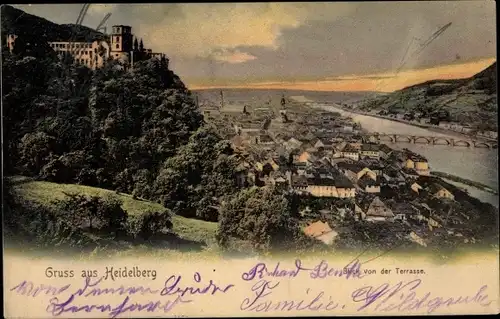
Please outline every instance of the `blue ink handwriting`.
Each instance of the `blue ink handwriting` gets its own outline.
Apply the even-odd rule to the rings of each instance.
[[[452,306],[458,304],[470,304],[475,303],[485,307],[491,304],[491,301],[486,293],[487,285],[483,285],[473,296],[443,297],[432,297],[432,293],[428,292],[419,297],[417,289],[423,281],[420,279],[416,279],[405,283],[401,281],[392,287],[388,282],[377,287],[367,286],[358,289],[352,292],[352,301],[363,304],[356,310],[360,311],[367,309],[384,312],[395,311],[401,312],[410,311],[417,311],[423,308],[428,313],[432,313],[440,308]]]
[[[153,312],[161,310],[164,312],[170,312],[178,303],[188,303],[193,301],[191,300],[184,300],[179,296],[173,301],[168,301],[164,302],[160,301],[149,301],[144,303],[130,302],[130,297],[126,296],[122,302],[114,306],[110,304],[85,304],[78,306],[72,305],[75,296],[71,295],[69,299],[60,303],[57,297],[52,298],[49,302],[49,305],[46,310],[54,316],[59,316],[64,313],[68,312],[73,313],[84,311],[88,313],[96,310],[102,312],[102,313],[107,312],[111,318],[116,318],[117,316],[126,312],[141,311]]]
[[[48,285],[43,284],[36,286],[33,282],[24,280],[21,283],[10,289],[10,291],[14,291],[18,294],[26,296],[37,297],[41,293],[45,292],[45,295],[52,295],[54,296],[60,294],[70,288],[70,284],[60,287],[56,287]]]
[[[275,266],[274,270],[270,271],[268,267],[267,267],[265,263],[259,263],[252,267],[249,271],[242,274],[242,279],[246,281],[252,281],[256,276],[259,280],[266,276],[273,277],[296,277],[301,270],[311,270],[302,267],[301,262],[298,258],[295,262],[295,269],[287,270],[281,269],[281,271],[279,267],[280,265],[279,261]]]
[[[358,259],[352,260],[349,264],[342,268],[335,268],[329,267],[328,263],[323,259],[319,264],[312,268],[304,268],[300,259],[295,259],[295,268],[291,269],[282,269],[279,262],[275,265],[274,269],[270,269],[265,263],[259,263],[252,267],[249,271],[242,274],[241,278],[246,281],[251,281],[255,279],[262,279],[265,277],[284,277],[293,278],[298,276],[301,271],[309,272],[310,278],[315,279],[321,279],[329,277],[342,277],[346,279],[361,279],[369,274],[363,274],[361,268],[361,264]]]
[[[181,280],[181,276],[176,277],[174,274],[167,279],[165,286],[160,293],[161,296],[177,294],[181,296],[181,297],[187,294],[193,295],[196,294],[204,294],[209,293],[212,295],[216,294],[217,292],[226,293],[230,288],[234,287],[233,283],[225,287],[221,288],[214,284],[212,280],[210,280],[207,286],[203,288],[187,287],[178,287],[179,283]],[[194,275],[194,280],[199,283],[201,280],[201,276],[197,271]]]
[[[159,311],[170,312],[176,305],[193,302],[189,297],[196,295],[208,295],[223,294],[233,288],[233,284],[218,286],[213,280],[203,281],[200,273],[195,272],[193,278],[196,285],[189,284],[180,276],[171,275],[164,283],[164,287],[159,289],[143,286],[124,286],[102,287],[104,277],[97,279],[85,278],[83,285],[68,295],[60,296],[64,292],[69,293],[70,284],[60,287],[41,285],[37,286],[29,281],[23,281],[9,290],[18,294],[31,297],[46,295],[51,297],[46,311],[54,316],[60,316],[67,313],[88,312],[96,312],[107,313],[112,319],[123,313],[140,311],[155,312]],[[110,304],[101,304],[90,302],[86,299],[103,295],[125,296],[120,303]],[[143,302],[137,302],[132,299],[134,295],[153,295],[154,297]]]
[[[254,293],[252,297],[244,299],[240,306],[240,309],[246,311],[262,312],[277,311],[325,311],[330,311],[338,308],[339,304],[333,301],[331,296],[326,296],[324,291],[321,291],[315,294],[311,294],[311,298],[304,299],[275,301],[264,298],[271,295],[274,289],[279,286],[280,282],[273,283],[272,281],[261,279],[252,286],[251,291]],[[311,289],[308,288],[305,291],[308,295]],[[342,305],[342,310],[346,305]]]
[[[328,263],[324,259],[318,265],[314,267],[309,276],[313,279],[321,279],[329,277],[343,277],[346,279],[355,278],[359,279],[364,277],[369,274],[363,274],[361,270],[361,263],[356,258],[344,267],[339,269],[329,267]]]

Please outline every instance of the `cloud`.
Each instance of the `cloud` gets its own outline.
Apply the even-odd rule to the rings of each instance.
[[[211,56],[214,60],[221,62],[225,62],[233,64],[242,63],[256,59],[256,57],[250,54],[245,52],[241,52],[240,50],[221,49],[213,52]]]
[[[111,12],[116,9],[117,4],[92,4],[89,6],[88,13],[89,14],[104,14],[104,15],[109,12]]]
[[[112,13],[113,17],[120,16],[122,20],[120,23],[126,23],[133,26],[135,34],[142,36],[144,40],[155,51],[175,52],[177,55],[190,56],[209,57],[214,51],[242,46],[261,46],[275,49],[279,47],[279,39],[283,30],[296,28],[311,21],[322,20],[332,21],[352,11],[358,5],[353,3],[234,3],[230,4],[218,3],[199,3],[195,4],[136,4],[132,5],[114,4],[90,5],[89,14],[94,15],[103,15],[108,12]]]
[[[143,39],[146,47],[169,55],[171,68],[188,83],[196,84],[235,83],[259,83],[272,81],[286,83],[321,80],[349,83],[352,74],[356,80],[380,81],[385,79],[370,79],[365,76],[390,73],[402,66],[401,72],[406,70],[430,68],[455,62],[463,63],[496,56],[496,28],[495,3],[491,1],[414,1],[410,2],[282,3],[208,3],[186,4],[121,4],[91,5],[84,24],[94,28],[108,12],[113,13],[106,26],[121,24],[131,25],[136,36]],[[16,6],[28,12],[41,16],[57,23],[74,23],[81,8],[80,4]],[[418,55],[413,54],[440,28],[450,22],[451,26],[434,40]],[[402,63],[406,55],[406,63]]]

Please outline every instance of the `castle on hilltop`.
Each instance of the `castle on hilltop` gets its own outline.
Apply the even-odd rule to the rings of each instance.
[[[118,60],[126,64],[132,65],[136,62],[153,58],[161,59],[165,59],[168,66],[168,60],[164,53],[153,53],[151,49],[144,48],[142,38],[139,43],[132,33],[132,27],[123,25],[113,25],[111,34],[106,36],[104,40],[97,40],[90,42],[80,42],[60,41],[48,42],[51,48],[62,57],[66,55],[71,55],[76,63],[84,65],[92,69],[96,69],[102,67],[109,59]],[[16,40],[18,36],[14,34],[7,34],[7,43],[8,49],[12,52],[14,48]]]

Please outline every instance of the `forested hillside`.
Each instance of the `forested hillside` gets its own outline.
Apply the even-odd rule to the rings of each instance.
[[[223,219],[219,218],[219,208],[239,194],[234,173],[236,163],[230,143],[219,136],[204,121],[191,93],[163,59],[152,59],[135,63],[132,67],[110,59],[103,68],[94,70],[72,63],[71,59],[60,60],[46,42],[66,28],[27,14],[21,16],[18,10],[8,7],[2,7],[2,23],[6,23],[18,33],[13,52],[9,52],[2,37],[2,61],[4,153],[4,174],[9,177],[20,175],[30,179],[58,183],[63,191],[70,184],[84,185],[116,192],[118,196],[129,193],[134,199],[160,203],[163,208],[130,216],[119,197],[68,193],[64,199],[53,199],[57,202],[48,206],[34,202],[24,194],[17,193],[11,181],[4,179],[5,230],[18,237],[31,238],[36,244],[47,245],[64,242],[78,247],[89,238],[125,239],[138,237],[148,241],[156,234],[172,233],[171,214],[229,225],[243,218],[239,212],[226,211]],[[302,236],[296,223],[283,224],[281,219],[262,219],[263,227],[273,228],[278,236],[284,230]],[[278,214],[269,203],[261,203],[259,207],[247,206],[243,217],[253,221],[257,213]],[[244,237],[258,247],[272,248],[273,235],[265,235],[258,240]],[[39,26],[47,32],[38,31],[29,32],[33,26]],[[218,240],[227,242],[229,234],[221,234]]]
[[[2,5],[1,10],[1,17],[2,37],[9,33],[32,37],[36,39],[50,41],[68,41],[71,37],[75,41],[91,41],[104,38],[104,34],[85,26],[78,26],[71,24],[64,24],[60,25],[47,20],[38,16],[32,15],[8,5]]]
[[[6,148],[6,172],[41,178],[45,180],[64,183],[77,183],[121,191],[145,198],[163,198],[166,204],[173,198],[165,197],[165,187],[158,191],[157,184],[164,185],[173,174],[161,174],[165,170],[188,171],[177,164],[192,165],[197,180],[188,181],[195,186],[203,181],[204,173],[208,173],[206,165],[225,164],[216,160],[220,154],[230,155],[231,150],[226,147],[215,147],[222,140],[203,125],[203,118],[197,109],[190,93],[179,78],[160,61],[155,59],[137,63],[132,70],[126,70],[121,65],[111,62],[104,68],[92,71],[82,66],[71,65],[49,58],[6,54],[3,61],[4,69],[3,89]],[[176,156],[183,156],[182,160],[175,161]]]
[[[360,108],[366,111],[373,110],[378,110],[394,114],[410,112],[421,113],[421,117],[428,117],[439,112],[446,112],[449,116],[448,120],[466,125],[471,125],[478,130],[498,131],[497,106],[497,65],[495,61],[491,66],[469,78],[452,80],[435,80],[411,86],[380,97],[365,101]]]

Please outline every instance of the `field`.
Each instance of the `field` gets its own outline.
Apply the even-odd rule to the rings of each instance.
[[[17,176],[14,180],[14,187],[17,193],[27,200],[33,201],[47,206],[54,205],[54,201],[64,199],[64,193],[77,193],[89,195],[105,196],[111,194],[113,194],[122,200],[123,203],[122,208],[130,215],[140,214],[149,210],[159,211],[164,209],[161,204],[139,199],[133,199],[131,195],[125,194],[99,188],[72,184],[62,184],[40,181],[31,181]],[[203,246],[203,250],[212,250],[216,248],[215,235],[218,226],[217,223],[191,219],[176,215],[173,215],[172,220],[174,233],[183,241],[191,243],[196,243],[200,246]],[[139,251],[144,251],[145,247],[140,247]],[[131,247],[130,252],[137,249]]]

